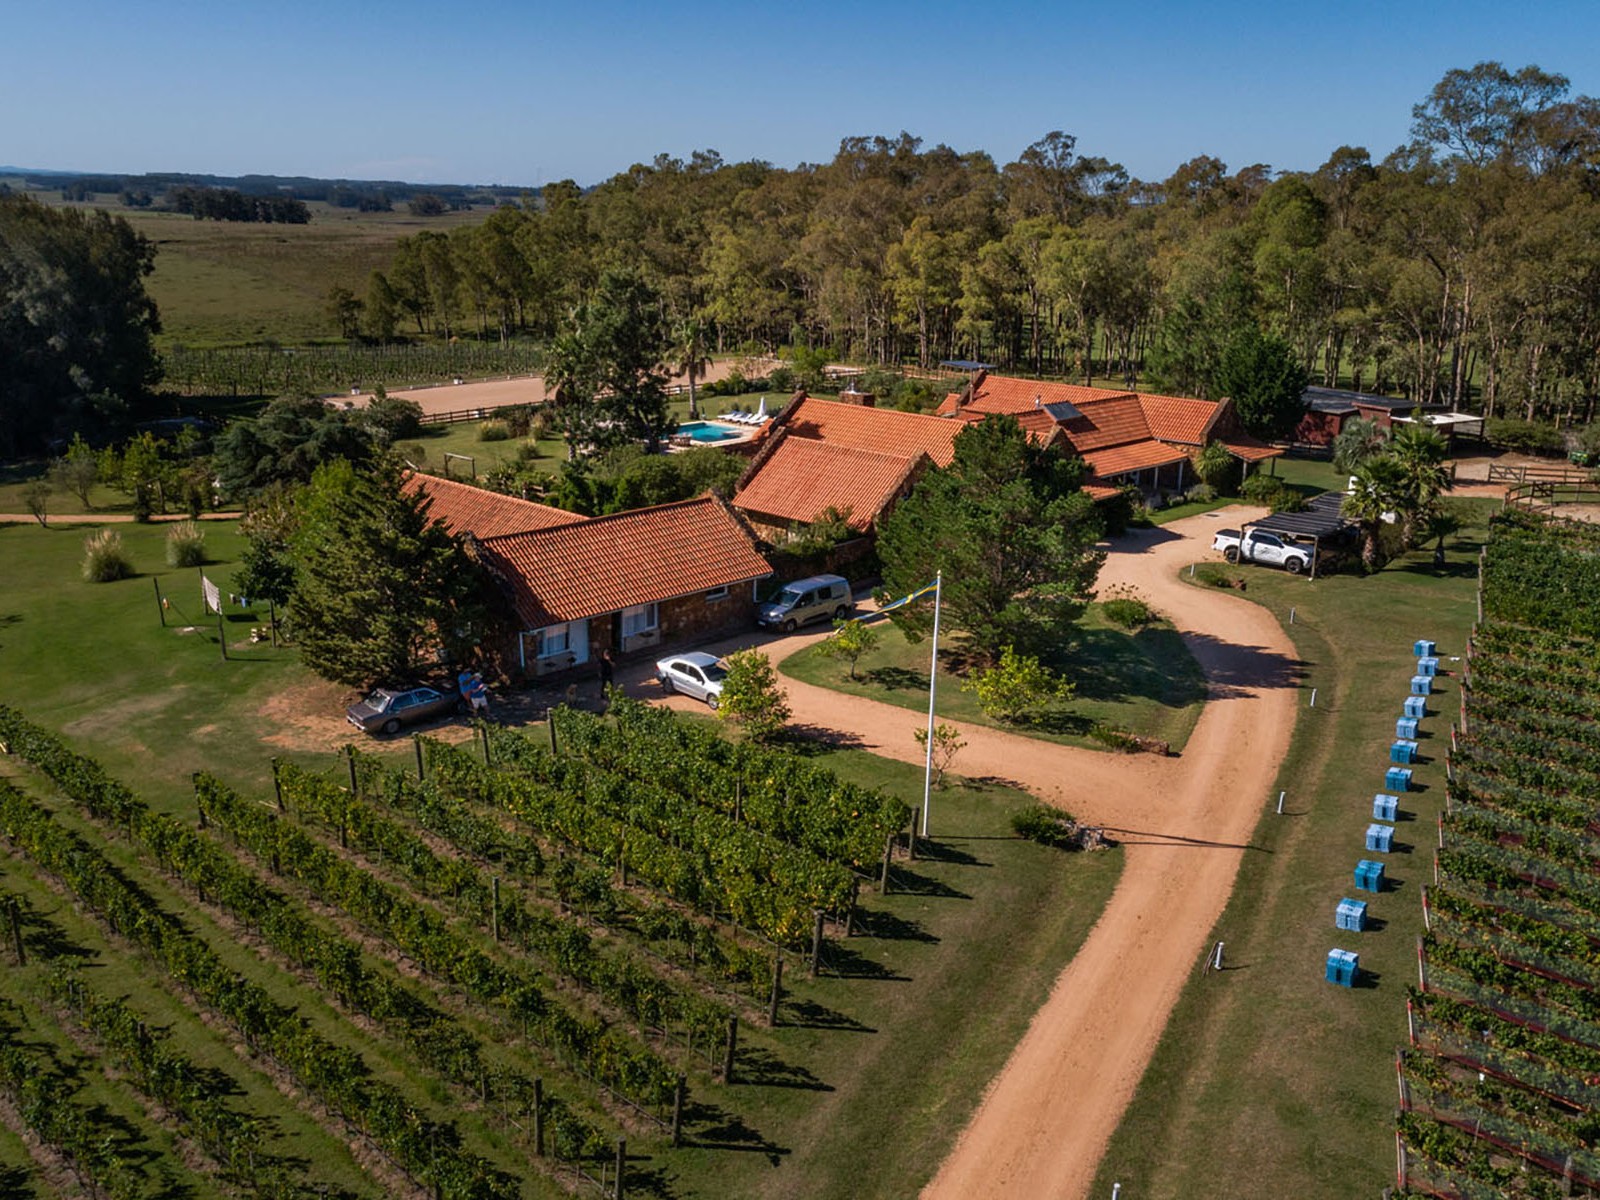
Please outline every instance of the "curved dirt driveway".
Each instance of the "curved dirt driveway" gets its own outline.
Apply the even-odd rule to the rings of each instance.
[[[1002,778],[1111,831],[1125,845],[1125,870],[1108,906],[987,1093],[973,1119],[922,1196],[942,1200],[992,1197],[1075,1200],[1086,1195],[1107,1143],[1147,1066],[1182,986],[1199,965],[1285,753],[1296,714],[1297,658],[1275,618],[1231,591],[1197,589],[1178,580],[1182,566],[1208,557],[1212,531],[1262,511],[1232,508],[1118,538],[1101,574],[1101,586],[1130,583],[1177,625],[1208,679],[1208,702],[1180,757],[1123,756],[1072,748],[956,722],[967,742],[955,766],[964,775]],[[795,724],[853,734],[865,749],[920,765],[923,756],[913,737],[925,715],[785,678]],[[776,658],[825,635],[771,642]],[[930,824],[937,836],[940,816],[935,796]],[[673,706],[699,707],[679,696]]]

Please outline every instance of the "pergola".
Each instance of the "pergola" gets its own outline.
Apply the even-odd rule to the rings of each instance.
[[[1353,524],[1341,515],[1344,494],[1331,491],[1313,498],[1305,510],[1298,512],[1278,512],[1245,524],[1240,533],[1252,527],[1293,539],[1312,542],[1312,558],[1309,578],[1315,579],[1321,540],[1345,533]]]

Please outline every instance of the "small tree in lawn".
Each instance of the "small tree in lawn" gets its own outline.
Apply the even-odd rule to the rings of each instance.
[[[50,479],[54,485],[77,496],[87,512],[94,508],[90,502],[90,493],[100,476],[100,460],[96,452],[86,444],[80,435],[75,435],[64,456],[56,461],[50,468]]]
[[[770,741],[783,729],[791,714],[785,694],[778,684],[776,673],[769,659],[757,649],[747,649],[727,656],[728,673],[724,680],[717,711],[720,719],[736,721],[751,739],[758,742]]]
[[[876,648],[880,640],[879,632],[856,618],[833,621],[835,633],[816,646],[816,652],[825,657],[848,661],[850,679],[856,680],[856,668],[859,658]]]
[[[1074,690],[1072,685],[1044,667],[1036,657],[1018,653],[1014,647],[1006,646],[995,666],[975,672],[962,686],[963,690],[973,692],[985,714],[1004,723],[1013,724],[1071,698]]]
[[[933,785],[937,787],[942,786],[943,776],[958,752],[967,744],[954,726],[944,723],[937,723],[933,730],[933,746],[931,762],[934,773]],[[928,741],[928,731],[924,728],[918,728],[914,735],[919,746],[926,752]]]
[[[41,479],[29,483],[24,489],[22,495],[29,512],[42,527],[47,525],[47,514],[49,501],[52,489],[49,483]]]

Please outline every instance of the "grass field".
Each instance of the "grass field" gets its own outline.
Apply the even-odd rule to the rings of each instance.
[[[699,1122],[690,1146],[674,1153],[652,1136],[630,1138],[640,1194],[681,1197],[836,1197],[910,1195],[929,1177],[1057,976],[1096,919],[1120,872],[1120,852],[1073,857],[1014,838],[1008,816],[1029,798],[1013,790],[952,780],[940,802],[944,835],[916,862],[897,865],[892,895],[864,894],[861,933],[838,944],[818,981],[787,975],[786,1024],[774,1031],[753,1027],[741,1034],[741,1083],[731,1088],[701,1087],[695,1095],[724,1114],[719,1123]],[[113,584],[84,584],[76,573],[85,530],[0,527],[0,550],[11,565],[0,609],[0,664],[7,700],[133,785],[154,807],[192,818],[191,771],[208,768],[254,797],[271,796],[268,757],[275,754],[321,769],[334,764],[330,748],[296,741],[296,713],[336,706],[337,690],[313,683],[291,650],[247,643],[251,618],[225,622],[232,659],[223,662],[211,622],[201,622],[197,573],[164,568],[160,527],[119,527],[140,576]],[[383,1194],[321,1121],[280,1094],[255,1066],[229,1060],[231,1039],[199,1021],[137,954],[72,909],[34,869],[8,856],[0,859],[0,887],[22,894],[89,955],[94,981],[166,1027],[186,1053],[239,1079],[242,1105],[264,1116],[307,1160],[311,1176],[367,1196]],[[271,954],[257,951],[202,905],[158,876],[124,843],[95,826],[14,759],[0,762],[171,911],[178,912],[239,971],[300,1011],[323,1033],[358,1050],[381,1077],[458,1123],[470,1147],[515,1171],[518,1154],[485,1116],[463,1106],[389,1036],[333,1009]],[[913,800],[920,795],[921,771],[853,750],[813,750],[830,769]],[[209,574],[226,593],[240,544],[232,522],[208,523]],[[39,993],[31,977],[8,971],[0,990],[32,1004]],[[463,1022],[495,1045],[495,1027],[468,1009]],[[167,629],[160,626],[153,578],[172,601]],[[21,1151],[0,1141],[0,1171]],[[398,756],[410,749],[404,740],[383,745]]]
[[[1432,823],[1444,800],[1443,748],[1459,701],[1455,679],[1441,679],[1423,726],[1420,789],[1403,797],[1394,854],[1368,856],[1363,839],[1413,667],[1410,645],[1416,637],[1436,638],[1444,655],[1460,653],[1472,618],[1479,527],[1455,540],[1442,573],[1433,570],[1430,551],[1406,555],[1373,577],[1334,575],[1310,582],[1267,570],[1251,570],[1248,597],[1277,614],[1309,667],[1303,690],[1317,689],[1316,707],[1304,710],[1277,785],[1286,792],[1285,815],[1266,812],[1252,843],[1270,852],[1248,856],[1214,937],[1225,942],[1227,970],[1196,976],[1181,998],[1151,1067],[1102,1164],[1093,1195],[1110,1195],[1114,1182],[1139,1200],[1247,1196],[1340,1200],[1355,1195],[1377,1195],[1393,1176],[1394,1049],[1405,1037],[1404,988],[1415,976],[1415,938],[1423,929],[1417,886],[1431,878]],[[1333,946],[1358,950],[1368,983],[1352,992],[1323,982],[1323,959]],[[1390,889],[1377,897],[1353,891],[1352,869],[1362,857],[1385,857]],[[1369,899],[1370,931],[1354,934],[1334,929],[1333,908],[1344,895]],[[1476,502],[1483,521],[1491,502]]]
[[[1105,621],[1099,605],[1091,605],[1081,622],[1077,641],[1047,663],[1076,685],[1076,695],[1061,715],[1016,731],[1072,745],[1096,745],[1085,733],[1096,722],[1169,742],[1175,751],[1180,750],[1198,719],[1203,699],[1203,681],[1199,668],[1170,624],[1160,621],[1131,634]],[[783,660],[782,671],[803,681],[921,711],[927,709],[929,642],[912,644],[893,626],[884,621],[874,627],[881,633],[880,645],[858,662],[854,681],[846,664],[822,657],[809,647]],[[961,647],[961,637],[943,633],[936,704],[939,716],[1007,729],[984,714],[972,693],[960,690],[964,677],[950,668]]]

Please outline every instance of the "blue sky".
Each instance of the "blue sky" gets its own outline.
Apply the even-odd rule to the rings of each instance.
[[[1600,4],[1568,2],[1353,2],[1064,3],[838,2],[787,4],[446,1],[214,3],[0,0],[0,164],[76,170],[248,173],[532,185],[570,177],[588,185],[656,154],[715,148],[728,160],[827,161],[844,135],[908,132],[962,150],[985,149],[1003,164],[1053,128],[1076,134],[1080,151],[1122,161],[1133,175],[1156,180],[1198,153],[1283,169],[1315,168],[1340,143],[1366,145],[1379,158],[1407,138],[1411,108],[1449,68],[1495,58],[1514,68],[1530,63],[1570,76],[1574,93],[1600,94]]]

